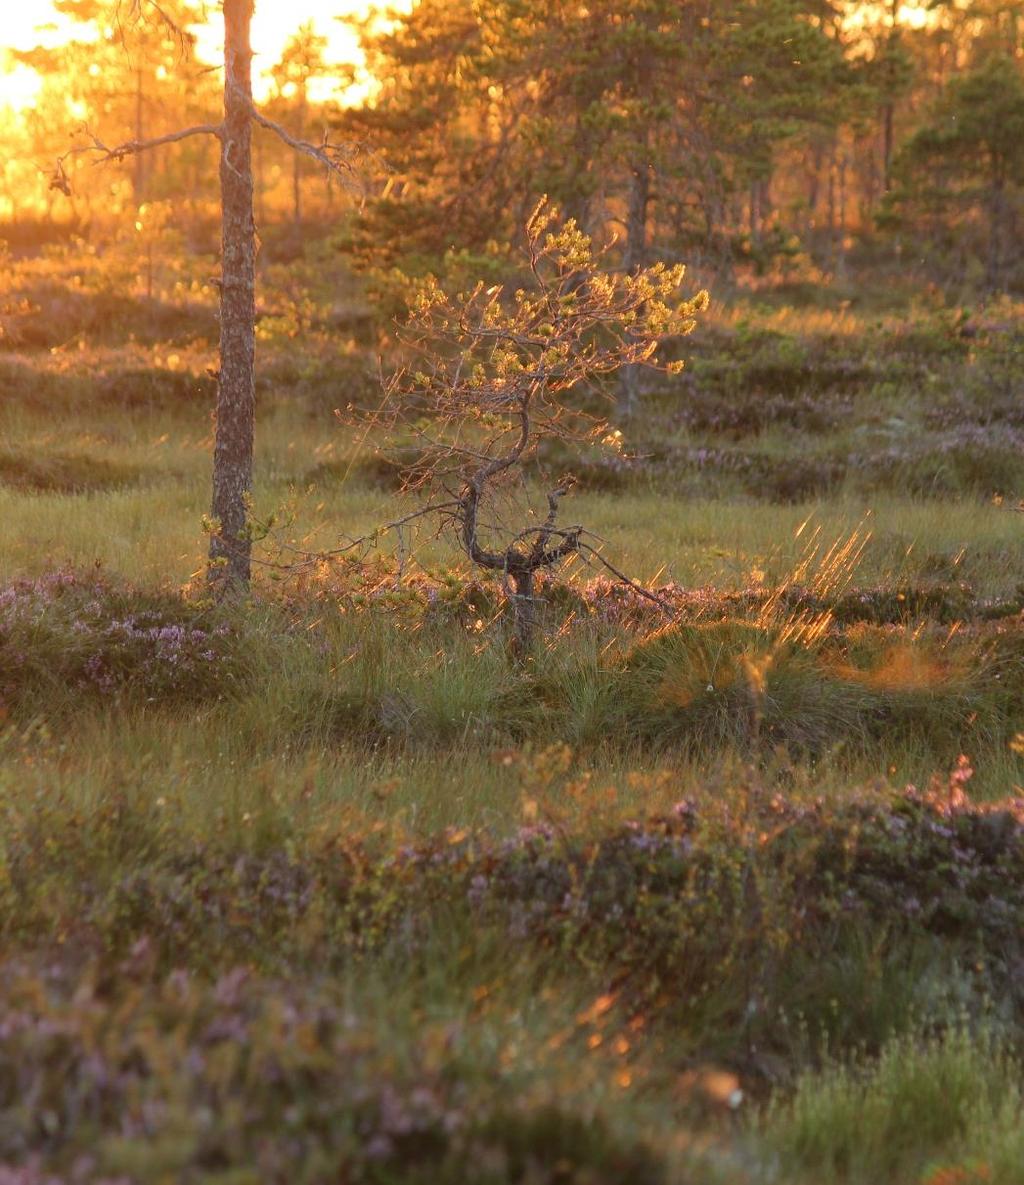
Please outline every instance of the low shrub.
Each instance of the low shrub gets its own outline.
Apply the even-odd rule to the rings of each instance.
[[[143,593],[100,577],[64,569],[33,581],[18,581],[0,589],[0,704],[22,717],[37,713],[58,714],[89,701],[184,703],[216,699],[239,689],[250,669],[247,648],[239,627],[211,610],[189,603],[174,593]]]
[[[238,1183],[347,1181],[359,1185],[503,1185],[529,1181],[543,1185],[662,1185],[669,1180],[663,1158],[602,1110],[585,1109],[530,1074],[506,1070],[499,1050],[476,1050],[457,1028],[445,1035],[430,1026],[396,1055],[395,1042],[341,990],[256,977],[239,966],[210,981],[179,967],[164,976],[152,975],[147,941],[139,940],[108,980],[94,969],[79,974],[65,961],[41,974],[14,962],[0,969],[6,1008],[0,1027],[0,1161],[12,1167],[26,1163],[84,1180],[129,1180],[143,1185],[177,1178]]]
[[[217,330],[214,309],[194,304],[172,303],[154,299],[142,299],[131,294],[124,277],[104,277],[95,288],[87,288],[75,271],[60,277],[23,278],[16,292],[7,293],[0,305],[0,350],[52,349],[62,347],[79,336],[86,336],[95,341],[121,342],[132,336],[138,341],[181,345],[198,340],[215,341]]]
[[[122,408],[147,408],[167,411],[183,405],[202,404],[212,408],[217,388],[216,379],[208,374],[199,375],[183,370],[172,370],[153,367],[118,370],[105,377],[98,386],[95,397],[104,404]]]
[[[767,394],[758,390],[723,391],[704,387],[695,379],[682,392],[682,408],[677,414],[678,423],[690,432],[719,434],[736,439],[759,434],[772,427],[781,427],[811,433],[824,433],[839,428],[853,416],[853,402],[846,394],[824,396],[815,392],[801,391],[795,394]]]
[[[848,470],[856,484],[865,489],[891,488],[920,495],[941,496],[971,494],[984,496],[1003,495],[1010,499],[1024,490],[1024,434],[1004,426],[984,426],[966,424],[912,446],[891,446],[868,453],[855,453],[848,458]]]
[[[779,750],[813,760],[843,749],[855,761],[879,744],[917,748],[934,766],[953,761],[959,752],[1005,751],[1024,709],[1024,632],[1013,618],[1020,605],[979,603],[965,584],[847,592],[833,604],[810,590],[793,587],[772,595],[761,589],[715,596],[668,586],[658,591],[683,623],[658,628],[664,613],[633,589],[599,580],[578,587],[542,581],[540,615],[552,637],[570,620],[573,628],[521,668],[510,667],[504,650],[500,582],[418,577],[399,587],[379,571],[355,567],[330,594],[313,603],[285,596],[267,604],[218,609],[170,592],[137,590],[94,573],[66,571],[0,588],[0,701],[14,718],[64,718],[108,703],[161,710],[231,699],[239,728],[269,729],[284,743],[425,749],[465,742],[488,744],[569,742],[588,751],[683,752],[702,760],[738,751],[758,760]],[[939,621],[923,629],[922,615]]]
[[[541,754],[525,771],[524,792],[535,820],[505,840],[459,830],[394,847],[342,814],[306,841],[300,854],[253,820],[251,832],[201,840],[179,831],[164,805],[118,791],[85,808],[42,797],[7,815],[0,886],[0,934],[11,953],[65,928],[73,917],[78,944],[122,955],[145,937],[156,965],[168,971],[182,961],[212,975],[241,958],[261,968],[339,969],[361,955],[389,950],[413,962],[430,934],[461,926],[540,951],[558,949],[571,965],[590,968],[634,1002],[686,1017],[714,998],[722,1046],[756,1037],[765,1051],[787,1047],[778,1011],[798,1000],[821,1009],[814,1022],[825,1021],[833,1003],[807,991],[809,969],[829,982],[828,968],[847,968],[830,980],[856,1009],[868,974],[899,974],[900,959],[931,946],[944,965],[968,968],[974,1004],[986,996],[1013,1010],[1022,1000],[1016,971],[1024,951],[1024,815],[1019,801],[975,808],[964,798],[965,766],[924,792],[911,788],[891,798],[857,795],[840,805],[762,796],[753,785],[706,802],[682,799],[669,811],[637,821],[603,818],[587,800],[589,778]],[[857,951],[864,955],[859,978],[849,973]]]

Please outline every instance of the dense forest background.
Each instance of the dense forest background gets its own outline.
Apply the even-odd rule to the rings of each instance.
[[[409,11],[368,14],[356,26],[366,60],[344,77],[325,57],[325,39],[305,25],[261,69],[269,73],[265,109],[300,135],[344,137],[364,148],[365,203],[357,210],[318,169],[266,134],[258,135],[254,160],[259,225],[291,227],[306,241],[319,229],[369,278],[369,290],[391,310],[410,273],[501,274],[535,200],[544,192],[600,242],[610,242],[626,268],[659,259],[685,259],[701,285],[816,283],[864,273],[985,290],[1017,290],[1024,282],[1019,226],[1024,175],[1024,92],[1020,64],[1024,5],[1011,0],[937,0],[921,5],[810,0],[422,0]],[[113,145],[214,118],[222,78],[155,13],[121,25],[98,0],[59,0],[58,11],[82,23],[82,40],[9,55],[41,73],[44,82],[33,108],[7,115],[5,159],[0,177],[0,234],[16,250],[77,235],[100,249],[121,237],[143,237],[149,255],[216,247],[216,144],[194,139],[99,170],[86,153],[66,159],[67,178],[51,187],[53,161],[88,132]],[[196,0],[171,0],[160,9],[183,30],[194,30],[207,12]]]

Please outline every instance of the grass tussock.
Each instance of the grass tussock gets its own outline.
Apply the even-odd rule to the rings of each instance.
[[[137,485],[143,478],[142,472],[135,466],[117,463],[101,457],[63,453],[29,454],[0,449],[0,483],[19,491],[70,494],[81,494],[121,489]]]
[[[981,620],[968,627],[850,624],[777,601],[754,603],[746,620],[732,615],[738,603],[704,604],[704,619],[650,631],[649,608],[604,584],[549,601],[550,614],[568,613],[572,625],[521,668],[508,662],[500,588],[468,582],[379,584],[375,573],[357,573],[311,608],[291,599],[222,609],[178,594],[141,591],[94,573],[68,571],[6,586],[0,593],[0,697],[15,720],[60,719],[110,704],[159,712],[180,705],[219,704],[245,735],[301,746],[358,745],[437,750],[456,744],[490,745],[567,743],[590,754],[635,750],[707,760],[738,752],[757,758],[784,752],[798,761],[913,749],[941,768],[966,751],[979,760],[1006,747],[1016,734],[1024,697],[1024,636],[1016,619]]]
[[[764,1117],[762,1131],[779,1159],[780,1169],[790,1181],[861,1183],[884,1181],[913,1181],[928,1185],[990,1182],[994,1185],[1016,1185],[1024,1179],[1024,1079],[1019,1061],[1005,1038],[986,1028],[973,1033],[966,1027],[954,1027],[938,1035],[897,1037],[884,1046],[877,1060],[866,1064],[840,1064],[802,1078],[792,1098],[772,1106]]]
[[[278,584],[258,579],[251,601],[209,605],[201,587],[216,336],[209,260],[154,274],[154,301],[131,298],[140,278],[114,258],[16,262],[0,303],[0,514],[0,1179],[21,1185],[67,1181],[348,1182],[370,1185],[682,1185],[1016,1185],[1023,1180],[1020,961],[1024,916],[1022,538],[1013,508],[1024,492],[1018,310],[834,309],[765,302],[716,310],[680,376],[645,392],[619,451],[541,454],[536,476],[575,471],[574,516],[607,539],[615,563],[656,586],[671,614],[589,572],[564,572],[540,589],[543,642],[525,665],[509,663],[501,586],[454,572],[445,540],[419,538],[399,580],[390,557]],[[313,551],[393,518],[401,472],[334,424],[332,409],[377,399],[375,341],[352,289],[300,257],[262,263],[257,512],[283,507],[281,542]],[[609,390],[580,395],[601,416]]]

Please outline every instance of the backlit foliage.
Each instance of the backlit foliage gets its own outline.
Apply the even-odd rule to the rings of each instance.
[[[418,455],[406,469],[406,488],[427,493],[425,513],[435,509],[475,566],[502,573],[513,589],[522,643],[530,631],[533,574],[577,554],[595,552],[582,527],[558,524],[559,502],[575,482],[567,473],[546,490],[546,513],[532,508],[528,478],[540,444],[547,440],[621,448],[621,433],[581,404],[581,393],[627,365],[642,364],[676,374],[682,363],[658,361],[657,352],[666,341],[690,334],[708,303],[707,292],[679,300],[685,269],[657,264],[628,275],[603,270],[589,238],[571,220],[559,227],[556,212],[542,201],[526,224],[528,284],[513,291],[480,283],[469,293],[451,297],[433,278],[420,285],[401,333],[402,348],[412,360],[388,382],[381,411],[370,421],[416,448]]]

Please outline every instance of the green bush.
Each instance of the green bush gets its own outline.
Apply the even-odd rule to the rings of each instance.
[[[760,1135],[777,1154],[786,1181],[878,1185],[883,1182],[989,1182],[993,1185],[1019,1185],[1024,1179],[1024,1103],[1021,1066],[1005,1043],[986,1030],[972,1035],[965,1027],[956,1027],[936,1037],[898,1037],[885,1046],[876,1063],[835,1066],[802,1079],[791,1099],[771,1105],[764,1117]]]

